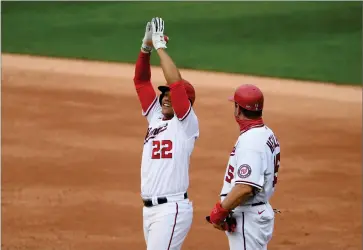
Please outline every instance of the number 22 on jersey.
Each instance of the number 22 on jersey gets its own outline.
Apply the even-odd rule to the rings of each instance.
[[[173,145],[172,141],[168,140],[154,140],[152,143],[152,151],[151,158],[154,159],[171,159],[173,155],[171,151],[172,151]]]

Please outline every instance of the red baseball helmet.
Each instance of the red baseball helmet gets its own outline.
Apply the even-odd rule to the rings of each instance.
[[[188,82],[189,81],[183,80],[183,83],[189,100],[190,100],[192,106],[194,104],[195,100],[195,91],[194,87]],[[164,95],[167,91],[170,91],[170,88],[167,86],[159,86],[158,89],[162,92],[160,96],[160,103]]]
[[[264,97],[262,91],[257,87],[251,84],[246,84],[239,86],[236,90],[233,96],[229,97],[229,101],[233,101],[243,108],[247,110],[254,111],[260,111],[263,109],[264,101]]]

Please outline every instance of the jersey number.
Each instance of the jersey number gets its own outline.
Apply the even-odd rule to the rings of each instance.
[[[160,140],[154,140],[152,143],[152,147],[153,147],[152,151],[152,155],[151,158],[154,159],[168,159],[172,158],[172,153],[171,151],[173,146],[172,141],[168,140],[164,140],[158,141]]]
[[[225,176],[225,181],[229,183],[231,183],[232,179],[233,181],[234,175],[234,167],[230,165],[229,165],[226,177]]]
[[[276,154],[274,161],[274,177],[273,186],[274,188],[277,182],[277,178],[278,172],[280,165],[280,153]]]

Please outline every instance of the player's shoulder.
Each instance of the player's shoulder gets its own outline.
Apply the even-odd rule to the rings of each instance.
[[[238,148],[243,149],[247,149],[259,151],[263,150],[264,145],[265,146],[266,142],[268,139],[273,133],[273,132],[270,128],[265,125],[264,126],[253,128],[243,132],[242,131],[238,139]]]
[[[152,113],[152,119],[156,120],[161,118],[161,119],[163,118],[162,109],[158,101],[156,105],[155,103],[155,108]]]
[[[196,120],[198,120],[198,119],[195,109],[192,107],[194,106],[190,106],[189,116]]]
[[[155,114],[155,116],[154,116],[149,124],[149,126],[157,127],[163,125],[167,125],[169,129],[173,129],[177,130],[180,129],[180,125],[181,126],[178,121],[178,119],[175,115],[173,118],[169,119],[164,119],[164,115],[161,113],[159,114]]]
[[[153,115],[150,120],[149,123],[149,127],[155,127],[159,125],[159,124],[163,122],[163,117],[162,113],[158,113],[160,112],[153,114]]]

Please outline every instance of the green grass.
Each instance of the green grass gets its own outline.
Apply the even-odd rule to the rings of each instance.
[[[344,84],[362,84],[362,10],[360,2],[146,2],[73,2],[2,2],[2,52],[52,56],[127,62],[134,63],[143,37],[145,23],[154,16],[164,17],[167,32],[171,39],[167,49],[179,67],[221,71],[257,75],[333,82]],[[158,64],[158,59],[153,57],[152,63]]]

